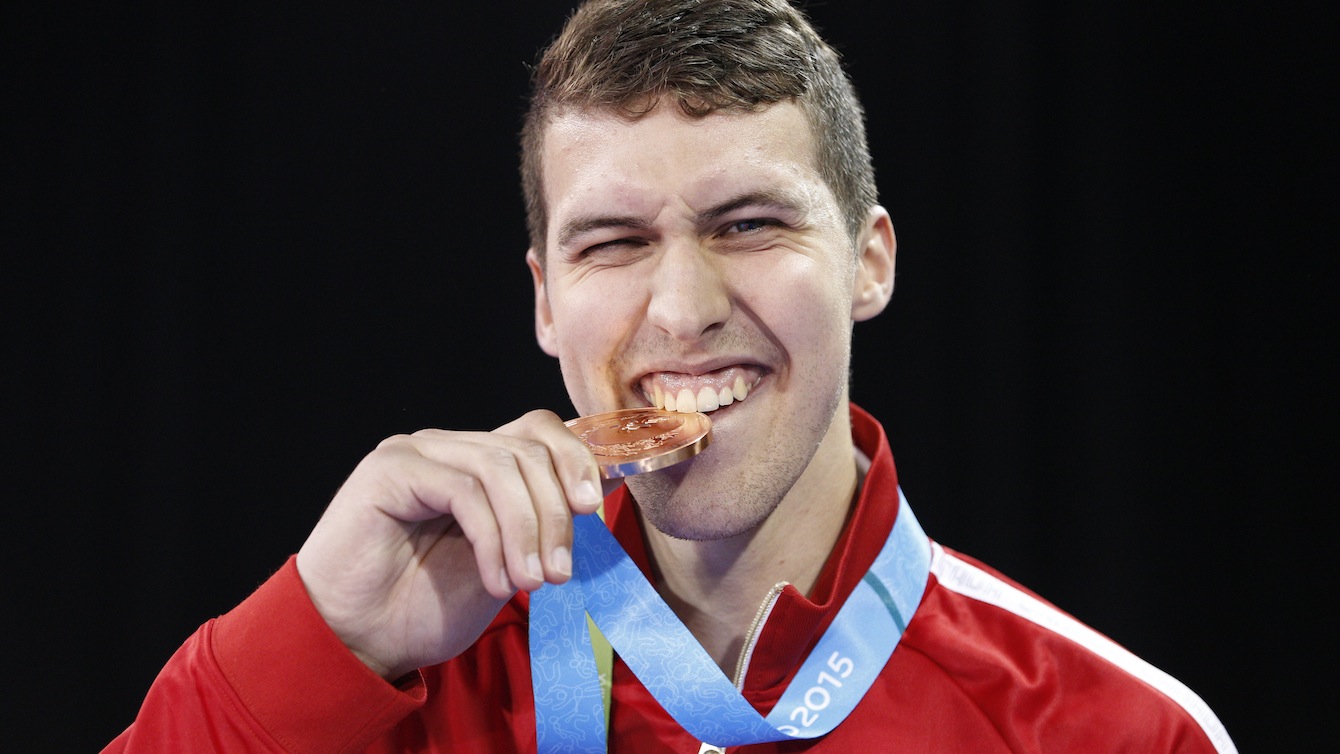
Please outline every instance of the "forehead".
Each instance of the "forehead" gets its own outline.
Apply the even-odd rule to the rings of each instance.
[[[799,107],[786,101],[756,112],[720,112],[694,119],[671,107],[660,106],[636,121],[606,111],[572,110],[556,115],[545,130],[542,166],[550,226],[572,212],[588,211],[593,203],[614,204],[631,211],[652,210],[673,195],[689,205],[700,207],[727,193],[780,188],[808,193],[827,190],[817,169],[813,139],[807,120]]]

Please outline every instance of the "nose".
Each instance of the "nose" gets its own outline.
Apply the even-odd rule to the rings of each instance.
[[[693,342],[725,323],[731,309],[729,289],[721,268],[723,261],[711,252],[695,243],[678,243],[667,247],[654,271],[647,315],[649,323],[680,341]]]

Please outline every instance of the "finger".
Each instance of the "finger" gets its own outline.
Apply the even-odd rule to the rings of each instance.
[[[563,490],[566,502],[573,513],[586,514],[594,512],[603,500],[599,471],[593,455],[587,445],[574,435],[552,411],[538,410],[529,413],[515,421],[498,429],[496,433],[505,434],[518,433],[538,440],[548,446],[552,464]]]
[[[593,513],[603,500],[597,466],[589,448],[574,435],[554,412],[537,409],[483,436],[471,432],[470,440],[508,448],[514,455],[530,495],[536,523],[543,580],[555,583],[566,581],[571,576],[571,515]],[[459,433],[443,433],[430,430],[420,434],[426,437],[459,437]],[[507,521],[503,521],[505,542],[511,533]],[[526,549],[522,554],[533,567],[532,553]],[[524,537],[531,529],[523,528],[518,531]],[[509,515],[499,510],[500,520]],[[520,525],[529,526],[529,517]]]
[[[417,493],[425,504],[451,516],[471,546],[480,580],[491,595],[504,599],[509,598],[516,590],[515,581],[509,574],[501,530],[492,505],[478,479],[459,470],[434,464],[434,468],[424,473],[426,484]]]
[[[515,585],[528,589],[537,588],[546,581],[560,584],[571,576],[571,514],[595,512],[603,498],[596,463],[587,446],[574,435],[553,412],[538,409],[490,433],[462,433],[428,429],[413,435],[425,454],[447,464],[459,465],[478,475],[492,504],[501,530],[506,561]],[[511,460],[506,455],[477,446],[488,446],[511,453]],[[518,472],[525,495],[513,477]],[[460,443],[470,443],[477,447],[463,448]]]
[[[535,457],[548,454],[543,448],[534,448],[539,443],[485,433],[471,433],[425,430],[414,434],[411,439],[419,454],[474,478],[480,486],[499,530],[505,569],[513,585],[526,590],[538,589],[546,580],[545,570],[540,554],[540,529],[535,498],[557,498],[562,495],[552,481],[545,490],[542,474],[534,473],[534,490],[522,468],[522,455]]]
[[[498,439],[513,451],[530,495],[530,499],[538,529],[538,548],[542,554],[544,580],[559,584],[566,581],[571,575],[572,514],[555,467],[555,460],[550,447],[540,440],[503,436]]]
[[[399,455],[395,479],[405,486],[404,493],[394,495],[381,506],[386,514],[406,523],[416,523],[442,516],[452,517],[471,546],[481,582],[492,596],[506,599],[517,590],[507,570],[500,526],[484,486],[476,476],[423,455],[411,438],[406,438],[401,447],[392,447],[389,451]]]
[[[511,424],[498,429],[498,433],[517,431],[528,435],[544,445],[548,453],[547,462],[542,466],[523,465],[529,483],[546,490],[555,485],[563,492],[563,499],[536,496],[537,513],[540,524],[541,545],[546,556],[547,575],[552,582],[566,580],[571,573],[572,514],[594,514],[604,498],[597,466],[588,446],[574,435],[553,412],[540,410],[529,413]],[[535,460],[541,460],[538,451],[533,449]]]

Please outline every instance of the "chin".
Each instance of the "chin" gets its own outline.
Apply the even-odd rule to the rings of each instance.
[[[691,461],[654,473],[628,478],[626,482],[645,521],[667,536],[691,541],[715,541],[739,536],[758,528],[777,507],[790,485],[776,485],[774,476],[765,470],[746,476],[738,473],[716,474],[722,467],[706,454]]]
[[[671,500],[670,506],[638,504],[645,521],[666,536],[682,540],[702,542],[726,540],[742,535],[754,530],[766,520],[767,514],[745,517],[732,510],[727,510],[720,504],[691,503],[682,506]]]

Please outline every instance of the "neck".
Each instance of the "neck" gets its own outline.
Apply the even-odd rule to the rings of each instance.
[[[648,525],[644,529],[660,595],[730,678],[758,610],[779,583],[788,583],[807,596],[814,586],[843,529],[859,481],[848,415],[842,410],[840,420],[834,420],[809,466],[761,525],[728,539],[693,541],[670,537]]]

